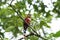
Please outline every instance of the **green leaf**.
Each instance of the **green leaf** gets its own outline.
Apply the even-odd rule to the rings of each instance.
[[[55,32],[57,33],[52,36],[56,37],[60,37],[60,31],[57,31],[59,32]]]
[[[8,40],[8,38],[4,38],[4,40]]]
[[[8,29],[7,27],[5,31],[8,32],[9,32],[15,28],[14,26],[9,26]]]
[[[41,4],[41,12],[45,13],[45,6],[43,2],[41,2],[40,6]]]
[[[38,11],[38,6],[34,4],[33,6],[35,11],[39,12]]]
[[[15,27],[12,31],[14,36],[17,37],[17,33],[20,33],[18,27]]]
[[[20,1],[16,3],[15,2],[16,8],[21,9],[25,8],[26,7],[25,2]]]
[[[40,27],[45,26],[49,28],[51,27],[44,21],[41,21],[40,23]]]
[[[32,0],[27,0],[30,5],[32,4]]]
[[[30,36],[30,40],[38,40],[38,37],[34,36]]]
[[[0,37],[1,35],[4,39],[4,33],[0,32]]]

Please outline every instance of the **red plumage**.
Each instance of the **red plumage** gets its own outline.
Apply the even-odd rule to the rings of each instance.
[[[30,15],[27,15],[26,19],[25,17],[25,22],[23,23],[24,27],[24,33],[26,33],[26,31],[29,26],[27,25],[30,25],[30,21],[31,21]]]

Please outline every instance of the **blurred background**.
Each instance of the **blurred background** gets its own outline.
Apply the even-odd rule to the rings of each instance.
[[[21,40],[45,40],[43,39],[52,40],[60,40],[60,0],[0,0],[0,40],[17,40],[23,38],[24,38],[23,33],[23,20],[29,12],[31,15],[31,19],[32,19],[30,24],[32,25],[30,27],[32,28],[28,28],[27,33],[25,34],[29,35],[31,31],[32,32],[35,34],[36,31],[37,33],[37,34],[41,36],[41,37],[33,35],[28,36],[24,39]],[[35,31],[35,32],[32,30],[33,28]]]

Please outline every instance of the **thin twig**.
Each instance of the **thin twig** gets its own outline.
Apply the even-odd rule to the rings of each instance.
[[[42,26],[42,30],[43,32],[45,38],[46,36],[46,34],[43,27]]]
[[[11,5],[14,0],[13,0],[10,2],[10,6]]]

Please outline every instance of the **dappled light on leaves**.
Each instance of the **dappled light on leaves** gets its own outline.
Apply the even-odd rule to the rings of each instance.
[[[25,20],[24,19],[26,18],[27,14],[29,14],[30,12],[31,16],[31,22],[29,26],[28,24],[29,28],[28,26],[27,30],[29,34],[25,36],[27,37],[25,38],[20,38],[23,39],[29,40],[27,39],[32,40],[37,40],[40,39],[47,40],[51,39],[49,40],[54,39],[57,37],[60,37],[59,33],[60,35],[60,31],[59,31],[56,33],[55,34],[53,33],[48,34],[48,32],[44,32],[46,31],[43,29],[48,28],[50,29],[51,28],[49,24],[47,24],[52,22],[50,21],[54,18],[56,18],[60,17],[60,0],[54,1],[50,0],[50,4],[48,1],[48,3],[46,2],[45,4],[44,0],[0,0],[0,28],[1,26],[4,31],[3,34],[0,29],[0,36],[1,34],[0,38],[3,39],[9,40],[7,39],[9,38],[5,38],[4,35],[5,32],[12,32],[13,36],[11,39],[15,37],[15,38],[19,37],[17,35],[19,32],[19,35],[23,35],[23,29],[24,31],[23,27],[23,23]],[[42,38],[41,34],[41,32],[44,36]],[[42,32],[39,31],[42,30]],[[44,27],[46,28],[43,28]],[[53,37],[54,37],[54,38],[53,39]]]

